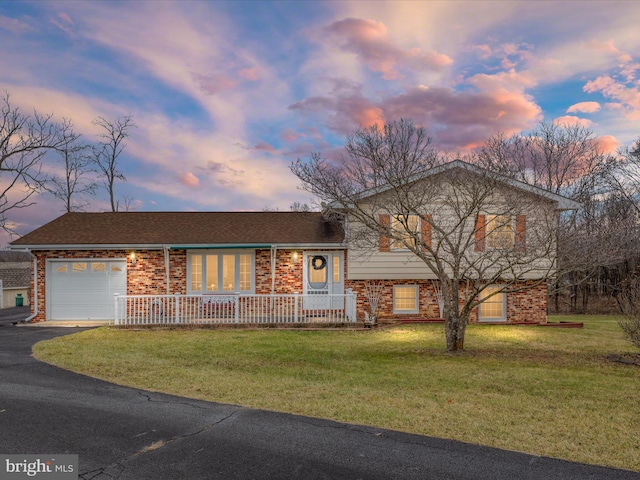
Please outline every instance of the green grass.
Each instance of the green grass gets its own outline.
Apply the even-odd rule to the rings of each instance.
[[[561,319],[585,321],[585,329],[474,325],[468,327],[464,353],[453,355],[445,353],[443,325],[413,325],[366,331],[236,330],[121,330],[101,328],[38,343],[34,348],[35,357],[59,366],[124,385],[189,397],[369,425],[566,459],[640,471],[640,367],[608,361],[606,355],[634,353],[634,347],[625,339],[614,316],[584,316]]]

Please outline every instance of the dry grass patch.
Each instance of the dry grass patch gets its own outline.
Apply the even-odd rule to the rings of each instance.
[[[125,331],[106,328],[92,330],[36,344],[35,356],[59,366],[124,385],[207,400],[370,425],[578,461],[640,471],[640,411],[638,399],[640,368],[606,360],[608,354],[624,354],[634,351],[618,327],[615,316],[579,317],[586,324],[584,330],[513,326],[469,326],[465,352],[453,356],[444,352],[443,325],[410,325],[370,331],[191,330]]]

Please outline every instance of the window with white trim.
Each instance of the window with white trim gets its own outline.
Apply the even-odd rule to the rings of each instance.
[[[503,292],[499,292],[500,288],[491,286],[485,288],[480,294],[481,302],[479,306],[479,321],[506,321],[506,294]]]
[[[487,234],[486,236],[487,248],[500,250],[513,249],[515,237],[514,219],[508,215],[487,215]]]
[[[255,254],[224,251],[213,252],[201,252],[188,253],[187,269],[189,293],[231,293],[235,292],[250,293],[254,291]]]
[[[394,285],[393,290],[393,312],[399,314],[418,313],[419,290],[417,285]]]
[[[408,250],[407,245],[416,245],[416,240],[419,230],[420,220],[418,215],[410,214],[393,216],[391,220],[391,226],[394,236],[391,241],[391,250]]]

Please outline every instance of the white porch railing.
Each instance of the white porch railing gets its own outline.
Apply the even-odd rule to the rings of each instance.
[[[151,325],[268,324],[352,323],[356,321],[356,293],[349,291],[344,294],[325,294],[321,295],[285,294],[261,295],[236,293],[225,295],[115,295],[115,326]]]

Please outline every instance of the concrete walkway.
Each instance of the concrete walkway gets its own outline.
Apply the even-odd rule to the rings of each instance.
[[[118,386],[51,366],[33,359],[31,349],[35,342],[81,330],[70,328],[17,328],[9,322],[0,322],[0,454],[79,454],[80,479],[161,480],[244,479],[395,479],[444,480],[448,479],[537,480],[640,480],[639,473],[586,465],[399,432],[194,400]]]

